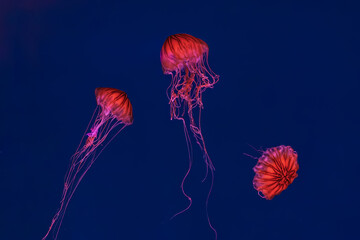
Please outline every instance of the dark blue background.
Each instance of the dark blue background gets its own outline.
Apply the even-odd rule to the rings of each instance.
[[[77,146],[96,106],[94,91],[95,87],[115,87],[127,92],[134,109],[134,124],[123,131],[102,154],[82,181],[70,204],[60,230],[59,239],[87,239],[167,240],[214,239],[206,221],[204,203],[209,184],[199,182],[204,175],[204,164],[197,146],[195,146],[195,165],[184,187],[195,202],[190,210],[170,221],[171,216],[185,207],[187,202],[181,193],[179,185],[187,167],[187,152],[181,121],[170,121],[168,101],[165,93],[171,78],[162,74],[159,58],[161,46],[168,35],[184,32],[205,40],[210,48],[209,64],[221,78],[214,89],[208,89],[203,96],[205,106],[202,119],[203,134],[211,157],[216,167],[215,185],[209,204],[209,214],[219,234],[219,240],[252,239],[350,239],[358,236],[359,214],[359,176],[360,116],[359,112],[360,92],[359,73],[360,59],[359,8],[355,1],[220,1],[104,1],[60,0],[4,1],[0,2],[0,112],[0,239],[40,239],[46,232],[60,200],[64,177],[70,158]],[[266,148],[281,145],[290,145],[299,153],[300,175],[289,188],[271,201],[261,199],[252,186],[254,160],[242,153],[256,154],[249,145]]]

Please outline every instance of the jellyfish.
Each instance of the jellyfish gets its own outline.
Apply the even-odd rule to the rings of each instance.
[[[189,160],[188,169],[181,183],[181,189],[183,194],[189,201],[188,206],[183,210],[173,216],[174,217],[184,212],[190,208],[192,203],[192,198],[184,191],[184,183],[192,167],[192,149],[190,136],[188,130],[188,125],[192,133],[196,142],[202,151],[204,160],[206,167],[206,171],[203,183],[207,178],[209,171],[211,175],[211,183],[206,202],[206,213],[209,226],[215,232],[215,238],[217,238],[217,233],[215,229],[212,225],[208,213],[208,201],[213,187],[214,179],[214,174],[215,168],[209,156],[202,133],[200,121],[201,119],[201,110],[203,109],[202,94],[208,88],[212,88],[219,81],[219,76],[214,73],[209,66],[208,61],[209,47],[204,41],[188,34],[181,33],[169,36],[163,45],[160,54],[160,58],[162,67],[164,74],[168,74],[172,76],[171,83],[167,91],[170,107],[170,118],[182,121],[188,150]],[[197,111],[197,117],[194,117],[194,111]]]
[[[95,110],[83,137],[75,153],[71,158],[70,165],[65,177],[64,186],[60,203],[60,207],[52,219],[49,229],[43,239],[44,240],[51,236],[56,240],[68,205],[76,189],[83,178],[100,154],[105,148],[112,141],[114,137],[126,127],[133,123],[133,117],[132,106],[128,98],[126,93],[120,90],[112,88],[96,88],[95,93],[97,104],[98,105]],[[109,139],[108,136],[112,130],[116,129],[119,125],[120,126],[115,134],[114,133]],[[90,133],[88,131],[90,126]]]
[[[269,148],[265,151],[262,151],[262,156],[258,160],[257,164],[253,169],[255,173],[255,176],[253,180],[253,187],[257,190],[260,197],[270,200],[274,198],[274,196],[278,195],[290,185],[298,175],[297,176],[297,171],[299,167],[297,160],[298,156],[296,152],[289,146],[285,146],[281,145],[273,148]]]

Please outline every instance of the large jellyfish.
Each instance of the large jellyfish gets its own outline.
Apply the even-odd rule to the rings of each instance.
[[[104,149],[117,134],[127,126],[131,125],[133,122],[133,117],[132,106],[125,92],[112,88],[96,88],[95,92],[96,100],[98,105],[96,108],[83,137],[75,153],[71,158],[70,166],[65,176],[64,188],[63,190],[59,208],[52,220],[47,233],[43,238],[44,240],[51,236],[56,240],[68,205],[76,189],[84,176]],[[109,139],[107,139],[110,132],[118,126],[120,126],[119,130]],[[91,125],[90,132],[86,134],[89,128]],[[87,136],[86,140],[83,139]]]
[[[201,129],[200,118],[201,120],[201,109],[203,108],[202,97],[202,93],[208,88],[213,88],[214,84],[219,81],[219,76],[214,73],[210,68],[208,64],[208,59],[209,47],[204,41],[188,34],[176,34],[168,37],[162,47],[160,56],[163,72],[172,76],[172,80],[167,92],[170,106],[170,113],[171,119],[176,119],[182,121],[189,154],[189,167],[181,183],[181,188],[184,195],[189,201],[189,205],[183,210],[173,216],[173,217],[189,209],[192,203],[192,199],[184,190],[184,183],[192,167],[192,150],[190,137],[187,128],[188,125],[197,143],[203,152],[203,156],[206,166],[206,173],[203,181],[205,181],[210,170],[211,176],[211,183],[206,202],[206,213],[208,222],[210,227],[215,233],[215,240],[217,237],[217,233],[215,229],[212,225],[208,213],[208,202],[213,186],[215,169],[207,151]],[[195,119],[193,113],[197,108],[198,114],[197,119]],[[187,120],[185,120],[185,113],[187,113]]]

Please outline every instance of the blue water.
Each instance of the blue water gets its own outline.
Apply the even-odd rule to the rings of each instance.
[[[201,152],[194,142],[194,166],[184,186],[194,201],[191,209],[170,221],[171,216],[185,208],[189,202],[181,193],[180,184],[188,165],[187,149],[181,121],[171,121],[166,90],[170,83],[170,76],[163,75],[159,59],[160,49],[167,36],[177,33],[188,33],[204,40],[210,47],[209,63],[213,71],[221,76],[214,89],[208,89],[203,93],[202,129],[208,152],[216,168],[214,188],[209,201],[209,214],[220,240],[255,239],[279,240],[298,239],[353,239],[357,237],[360,197],[358,171],[360,164],[357,152],[360,141],[360,92],[359,6],[357,1],[237,1],[83,1],[38,0],[24,1],[3,0],[0,4],[0,174],[0,240],[25,240],[42,239],[59,204],[66,170],[96,106],[94,89],[98,87],[113,87],[127,92],[134,109],[134,124],[123,130],[103,152],[84,178],[69,205],[58,239],[193,240],[215,238],[207,223],[204,205],[210,182],[200,183],[206,171]],[[258,149],[290,144],[297,152],[299,164],[298,178],[281,194],[270,201],[260,198],[252,185],[254,160],[242,154],[258,155],[249,145]]]

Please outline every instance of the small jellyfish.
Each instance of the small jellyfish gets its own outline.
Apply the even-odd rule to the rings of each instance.
[[[282,145],[277,147],[269,148],[265,151],[262,151],[262,156],[258,160],[257,164],[253,169],[255,173],[255,176],[253,180],[253,187],[257,190],[260,197],[270,200],[274,198],[274,196],[278,195],[290,185],[298,175],[297,172],[299,166],[297,161],[298,155],[290,146],[284,146]]]
[[[51,236],[56,240],[68,205],[74,193],[82,179],[87,172],[104,149],[120,131],[133,123],[133,117],[132,106],[125,92],[112,88],[96,88],[95,92],[96,100],[98,105],[95,110],[93,116],[90,121],[87,130],[91,126],[89,133],[85,134],[80,142],[79,146],[74,155],[72,156],[69,168],[65,176],[64,188],[63,190],[59,208],[52,220],[47,233],[42,239],[44,240]],[[121,126],[117,133],[113,134],[111,138],[107,139],[110,132],[118,126]],[[84,141],[85,135],[88,138]]]

